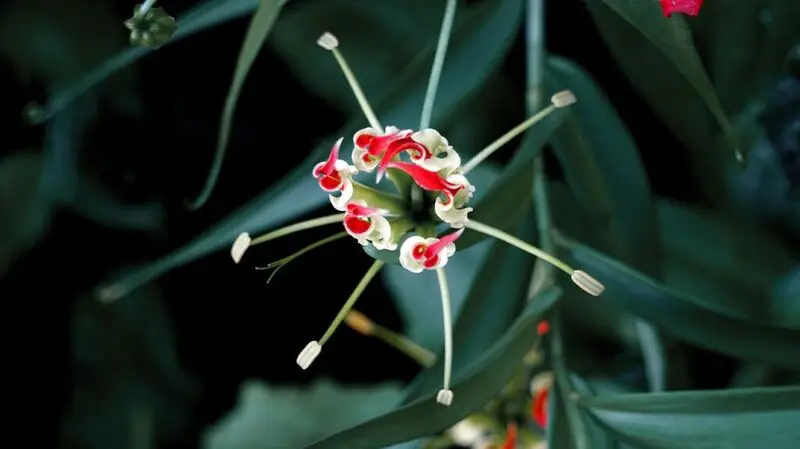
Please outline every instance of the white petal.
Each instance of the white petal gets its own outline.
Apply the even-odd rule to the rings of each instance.
[[[463,228],[469,220],[467,215],[474,209],[469,207],[458,209],[453,206],[454,200],[447,205],[442,204],[440,199],[437,198],[434,207],[436,215],[443,221],[455,228]]]
[[[352,154],[352,159],[353,163],[358,170],[364,172],[371,173],[378,166],[379,162],[379,158],[372,158],[370,162],[363,161],[363,157],[367,152],[367,151],[357,147],[354,147]]]
[[[370,239],[375,247],[380,250],[389,250],[391,251],[397,248],[397,244],[392,241],[392,231],[391,226],[387,219],[379,215],[373,215],[371,218],[373,225],[373,231]]]
[[[334,208],[340,211],[345,211],[347,203],[349,202],[353,195],[354,190],[352,182],[348,179],[343,179],[343,187],[339,196],[329,195],[330,201]]]
[[[411,137],[415,141],[425,146],[434,153],[440,146],[448,146],[448,141],[439,132],[434,129],[426,129],[414,133]]]
[[[426,239],[416,235],[407,238],[401,246],[399,259],[400,263],[404,268],[413,273],[419,273],[424,270],[424,266],[422,262],[417,260],[412,257],[412,251],[417,245],[426,243]]]
[[[241,260],[244,254],[249,247],[251,243],[251,238],[248,233],[242,232],[237,238],[232,246],[231,251],[231,255],[234,262],[238,264]]]

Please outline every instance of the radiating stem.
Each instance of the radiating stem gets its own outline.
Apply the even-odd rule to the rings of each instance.
[[[281,228],[258,237],[252,240],[250,246],[259,244],[297,232],[335,223],[340,222],[344,219],[345,214],[341,213],[313,219],[297,223]]]
[[[372,108],[355,76],[346,61],[337,48],[333,48],[331,51],[336,59],[354,94],[365,116],[371,127],[383,133],[383,128]]]
[[[139,16],[143,15],[149,11],[149,9],[153,7],[156,2],[156,0],[146,0],[140,7],[137,13]]]
[[[452,337],[452,323],[450,295],[445,270],[439,267],[436,271],[440,289],[443,314],[444,344],[444,354],[445,358],[444,363],[443,386],[444,390],[449,390],[451,381],[452,361],[453,346]]]
[[[457,0],[447,0],[445,11],[438,40],[436,51],[423,106],[419,129],[422,130],[430,127],[432,112],[444,62],[456,12]]]
[[[551,105],[529,118],[512,129],[483,149],[469,161],[463,165],[463,172],[466,174],[504,145],[525,131],[532,126],[546,117],[556,109],[555,105]]]
[[[365,274],[348,299],[342,307],[325,333],[319,341],[320,346],[325,344],[342,322],[371,281],[377,274],[384,265],[383,261],[376,260]]]
[[[539,258],[552,264],[568,274],[572,275],[575,270],[564,262],[550,254],[520,239],[493,227],[477,222],[471,219],[467,222],[466,227],[473,230],[495,238],[505,242]]]
[[[398,350],[425,367],[432,366],[435,361],[436,357],[432,352],[406,337],[396,333],[388,329],[378,325],[374,325],[373,335]]]

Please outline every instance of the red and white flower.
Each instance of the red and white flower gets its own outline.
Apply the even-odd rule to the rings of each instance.
[[[455,241],[463,234],[463,229],[445,236],[441,238],[425,238],[415,235],[407,238],[403,243],[400,249],[400,264],[409,271],[413,273],[419,273],[426,269],[431,270],[444,267],[447,263],[449,257],[455,253]]]
[[[397,243],[392,240],[392,228],[385,216],[389,215],[389,211],[384,210],[367,206],[367,202],[363,200],[355,200],[347,204],[344,220],[344,226],[348,234],[354,237],[362,245],[372,244],[376,249],[383,250],[393,250],[397,248]]]
[[[329,198],[331,203],[335,209],[342,211],[346,210],[346,205],[352,197],[354,188],[352,178],[359,170],[349,164],[345,161],[338,158],[341,144],[343,139],[340,138],[332,148],[327,161],[319,163],[314,167],[312,173],[319,183],[320,188],[329,193]],[[332,194],[339,191],[339,196]]]

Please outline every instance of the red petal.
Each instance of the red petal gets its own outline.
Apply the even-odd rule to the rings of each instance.
[[[322,189],[329,192],[340,190],[342,186],[342,180],[338,172],[334,171],[328,175],[322,174],[319,180],[319,184]]]
[[[335,163],[338,159],[339,152],[341,144],[343,140],[341,137],[335,144],[332,148],[328,158],[324,165],[320,167],[315,171],[314,176],[318,178],[322,175],[331,175],[334,171],[335,167]]]
[[[405,130],[383,135],[377,136],[365,133],[356,138],[356,145],[366,150],[371,156],[381,156],[394,141],[399,139],[403,139],[411,135],[413,131],[409,130]]]
[[[416,245],[412,248],[411,255],[415,260],[419,260],[423,258],[424,257],[427,250],[427,246],[423,243],[421,243]]]
[[[388,165],[396,155],[403,151],[411,151],[416,152],[419,156],[415,157],[415,159],[422,159],[422,160],[430,158],[432,154],[428,148],[418,142],[415,141],[409,137],[404,137],[406,138],[396,140],[390,143],[383,156],[379,165],[378,176],[380,179]]]
[[[673,13],[683,13],[692,16],[698,15],[699,11],[703,4],[703,0],[660,0],[663,15],[670,18]]]
[[[436,172],[429,171],[417,165],[406,162],[399,162],[393,161],[386,164],[386,168],[396,168],[401,170],[410,175],[419,186],[425,190],[430,191],[440,191],[449,192],[453,194],[461,188],[461,186],[449,183],[445,180]]]
[[[352,233],[359,235],[363,234],[369,231],[371,224],[369,220],[358,217],[352,216],[345,216],[344,221],[344,227]]]
[[[346,210],[347,214],[357,217],[368,217],[372,215],[382,215],[382,210],[378,208],[375,208],[364,206],[359,205],[355,203],[347,203]]]
[[[452,233],[440,238],[434,243],[428,246],[425,256],[428,260],[438,256],[439,253],[450,244],[456,241],[464,232],[464,227],[456,232]]]
[[[507,424],[506,438],[503,444],[502,449],[515,449],[517,445],[517,426],[515,422],[511,422]]]
[[[548,416],[548,408],[549,388],[546,388],[539,391],[534,394],[531,415],[534,420],[540,428],[545,429],[547,428]]]

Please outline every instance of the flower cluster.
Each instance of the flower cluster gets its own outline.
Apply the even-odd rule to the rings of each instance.
[[[559,108],[567,107],[577,101],[571,91],[561,91],[551,97],[551,104],[487,146],[463,165],[460,156],[446,138],[426,125],[425,112],[418,131],[381,125],[344,58],[338,50],[338,40],[328,32],[317,41],[320,46],[334,54],[370,126],[353,134],[349,162],[339,156],[345,138],[340,138],[333,146],[327,158],[313,167],[312,174],[321,189],[329,195],[330,203],[340,213],[293,224],[266,234],[253,240],[246,232],[239,235],[231,250],[232,257],[237,264],[250,246],[303,230],[335,223],[343,224],[345,231],[313,244],[270,266],[278,267],[319,246],[349,234],[362,245],[382,251],[398,251],[396,261],[413,274],[432,269],[437,274],[443,313],[444,343],[444,372],[443,387],[437,395],[437,402],[449,406],[454,394],[450,389],[453,346],[449,286],[444,268],[456,250],[456,241],[466,229],[501,240],[554,265],[569,275],[575,284],[594,296],[602,293],[603,285],[583,271],[577,270],[544,251],[496,228],[470,219],[469,215],[474,209],[468,205],[476,190],[466,177],[470,171],[505,144]],[[376,258],[322,337],[307,344],[297,357],[297,363],[303,369],[307,369],[340,324],[345,321],[358,298],[384,265],[386,258]],[[385,176],[396,186],[396,195],[376,188]],[[375,173],[375,187],[362,184],[363,175]],[[443,225],[450,230],[439,236],[436,228]]]
[[[321,189],[329,194],[330,202],[335,209],[345,212],[343,220],[345,230],[362,245],[371,245],[380,250],[395,250],[403,237],[417,225],[409,217],[416,206],[400,197],[389,195],[359,183],[353,179],[356,174],[377,172],[376,183],[380,180],[388,170],[395,170],[395,175],[405,175],[413,181],[412,189],[417,188],[421,192],[428,192],[428,198],[421,198],[419,202],[424,209],[426,199],[431,200],[435,217],[452,227],[460,230],[439,239],[429,235],[423,236],[416,234],[407,237],[400,248],[399,263],[411,272],[418,273],[426,269],[433,270],[445,266],[449,257],[455,252],[454,242],[461,234],[468,221],[468,214],[474,209],[466,206],[475,191],[462,170],[460,156],[442,135],[432,128],[416,132],[389,126],[382,131],[372,127],[360,130],[353,136],[352,165],[339,157],[343,139],[339,139],[332,148],[327,160],[316,165],[311,172]]]

